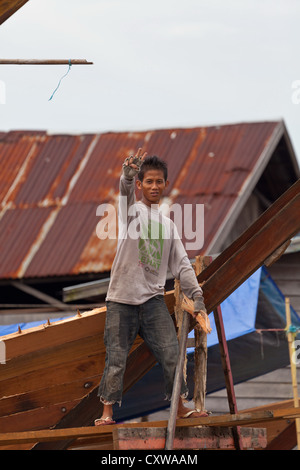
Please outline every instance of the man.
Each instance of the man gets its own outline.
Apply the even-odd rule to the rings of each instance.
[[[95,420],[95,425],[114,424],[113,415],[113,403],[121,404],[122,398],[123,380],[128,354],[137,334],[141,336],[163,368],[166,394],[166,399],[171,400],[173,384],[179,351],[178,342],[174,325],[164,300],[164,289],[168,267],[175,278],[180,279],[181,287],[187,297],[194,300],[195,315],[201,311],[206,311],[201,290],[174,223],[160,211],[158,205],[168,184],[166,163],[156,157],[149,157],[139,149],[135,157],[125,159],[120,180],[119,235],[117,250],[111,271],[111,278],[106,300],[107,309],[104,339],[106,350],[105,368],[99,387],[98,394],[103,405],[102,418]],[[208,415],[185,407],[182,400],[189,393],[183,380],[178,408],[178,417],[199,417]],[[141,201],[135,202],[135,184],[142,193]],[[136,174],[138,178],[135,183]]]

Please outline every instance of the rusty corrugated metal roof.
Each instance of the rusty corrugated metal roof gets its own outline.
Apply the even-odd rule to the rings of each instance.
[[[123,159],[141,147],[150,154],[156,154],[168,162],[170,184],[166,194],[172,203],[205,204],[205,249],[209,246],[233,204],[240,195],[245,182],[252,174],[259,160],[272,142],[272,136],[283,126],[282,122],[264,122],[185,129],[175,129],[79,135],[50,135],[45,132],[15,131],[0,135],[0,163],[1,167],[0,182],[0,278],[26,278],[71,275],[109,271],[115,254],[116,240],[99,240],[96,234],[96,227],[100,217],[95,216],[98,205],[107,202],[117,205],[120,170]]]

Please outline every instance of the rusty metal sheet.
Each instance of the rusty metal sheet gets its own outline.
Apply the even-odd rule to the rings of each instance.
[[[18,278],[24,276],[24,264],[35,247],[37,237],[44,226],[51,211],[51,208],[43,208],[33,207],[35,208],[7,210],[0,221],[0,256],[1,276],[7,278]]]
[[[89,136],[58,136],[56,135],[47,137],[44,142],[40,142],[33,162],[28,173],[19,186],[19,190],[15,198],[15,205],[55,205],[57,200],[61,200],[65,195],[70,181],[77,169],[87,149],[91,139]]]
[[[269,122],[183,129],[164,129],[139,132],[128,132],[74,135],[50,135],[43,131],[17,131],[0,134],[0,231],[1,235],[0,256],[0,279],[72,275],[83,273],[100,273],[109,271],[115,254],[116,240],[99,240],[95,233],[99,219],[96,215],[97,206],[106,202],[117,205],[119,180],[123,159],[141,147],[150,154],[155,154],[168,162],[170,184],[165,194],[169,203],[190,204],[205,204],[205,244],[202,251],[211,243],[218,229],[240,194],[246,180],[251,177],[258,161],[268,145],[276,129],[282,128],[282,122]],[[187,252],[191,257],[200,252]]]
[[[91,235],[95,231],[96,213],[97,204],[93,203],[72,203],[60,208],[47,234],[46,238],[42,240],[38,250],[33,258],[26,271],[26,276],[30,277],[43,276],[55,276],[73,274],[78,274],[79,266],[75,273],[73,269],[77,263]],[[101,259],[101,242],[98,238],[98,255]]]

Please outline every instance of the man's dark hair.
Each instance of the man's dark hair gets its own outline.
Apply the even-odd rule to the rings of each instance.
[[[162,170],[164,175],[164,180],[167,181],[168,172],[167,163],[156,156],[147,156],[143,162],[141,166],[140,170],[138,174],[138,179],[143,182],[144,175],[146,171],[151,170]]]

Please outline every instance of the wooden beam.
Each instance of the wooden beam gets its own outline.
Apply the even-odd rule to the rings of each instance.
[[[288,427],[290,423],[295,423],[295,419],[290,419],[286,420],[282,419],[281,421],[276,420],[259,423],[260,422],[255,423],[255,427],[262,427],[266,428],[267,432],[268,447]],[[257,411],[265,411],[270,409],[271,406],[272,411],[279,409],[285,409],[293,407],[294,403],[292,398],[291,400],[286,400],[267,404],[243,410],[243,413]],[[296,434],[295,432],[294,439],[290,441],[291,447],[288,449],[291,450],[296,444]],[[282,447],[278,447],[279,451]],[[287,450],[286,448],[282,450]]]
[[[93,62],[88,61],[85,59],[0,59],[0,65],[93,65]]]
[[[81,437],[92,437],[100,435],[112,433],[114,429],[131,428],[145,428],[145,422],[139,423],[126,423],[114,425],[98,426],[74,428],[54,429],[31,431],[0,433],[0,445],[6,445],[36,442],[48,442],[60,440],[72,440]],[[182,427],[188,427],[207,426],[222,427],[226,428],[238,425],[255,425],[255,423],[263,423],[269,421],[287,419],[294,419],[300,416],[300,408],[287,408],[285,409],[258,411],[237,414],[235,415],[228,414],[219,416],[211,416],[204,418],[196,418],[178,419],[175,426]],[[153,421],[147,423],[147,427],[153,427],[157,428],[162,427],[166,429],[168,423],[167,419],[162,421]]]
[[[266,450],[291,450],[295,447],[297,446],[297,440],[296,425],[294,420],[292,423],[291,423],[281,432],[267,445]]]
[[[11,16],[26,3],[27,3],[28,0],[5,0],[0,2],[0,24],[4,23],[7,19]]]

